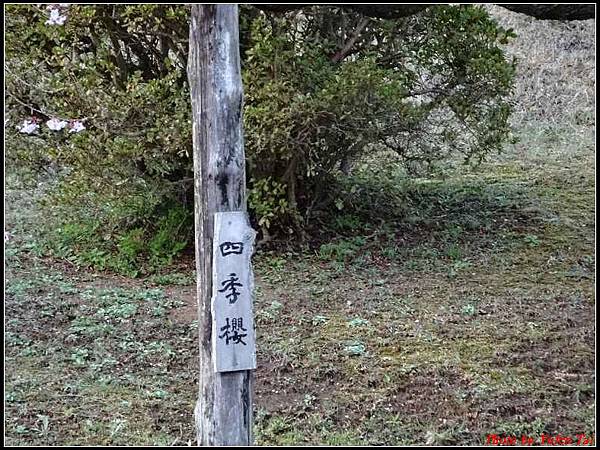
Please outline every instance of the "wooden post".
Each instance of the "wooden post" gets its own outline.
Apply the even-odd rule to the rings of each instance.
[[[198,305],[199,311],[199,344],[200,358],[199,395],[195,413],[198,445],[251,445],[252,441],[253,372],[249,370],[217,372],[214,351],[211,299],[213,292],[213,245],[215,212],[246,211],[245,178],[245,162],[242,125],[242,86],[240,68],[238,18],[238,5],[212,5],[194,4],[191,10],[188,73],[193,113],[193,132],[195,191],[195,231]]]

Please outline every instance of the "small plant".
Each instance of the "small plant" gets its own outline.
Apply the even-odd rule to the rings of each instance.
[[[160,306],[155,306],[157,307],[152,308],[151,314],[156,317],[161,317],[165,315],[166,310],[164,307]]]
[[[149,393],[149,396],[159,399],[164,399],[168,397],[169,395],[170,394],[166,391],[161,389],[159,389]]]
[[[355,327],[367,325],[369,324],[369,321],[365,319],[361,318],[354,318],[348,322],[348,326],[351,327]]]
[[[78,292],[78,291],[77,287],[72,284],[71,283],[58,281],[56,284],[62,294],[74,294]]]
[[[168,358],[174,356],[175,352],[171,346],[167,343],[162,341],[153,341],[148,344],[146,348],[143,352],[144,355],[149,354],[158,354],[164,356]]]
[[[108,368],[113,367],[117,364],[117,360],[111,357],[107,357],[95,362],[90,365],[90,369],[93,371],[97,371],[98,372],[104,370]]]
[[[144,237],[144,230],[141,228],[134,228],[120,237],[118,246],[119,252],[118,256],[115,257],[115,263],[113,263],[113,267],[119,272],[123,272],[135,277],[139,272],[135,269],[139,263],[137,260],[139,255],[146,249],[146,243]]]
[[[388,259],[393,260],[397,259],[398,257],[398,251],[396,247],[394,246],[387,246],[389,247],[384,247],[381,252],[382,256],[383,256]]]
[[[460,260],[462,257],[462,251],[459,245],[453,243],[449,245],[446,249],[446,256],[455,261]]]
[[[254,213],[257,219],[258,226],[264,230],[268,230],[276,219],[283,216],[288,213],[289,208],[288,203],[285,197],[286,193],[286,186],[274,180],[270,177],[257,179],[253,178],[250,181],[250,187],[248,191],[248,203],[249,207]]]
[[[467,300],[461,309],[461,314],[467,316],[472,316],[476,314],[477,310],[477,306],[480,301],[480,299],[475,297],[474,297],[467,299]]]
[[[83,366],[86,364],[88,357],[90,354],[89,350],[85,348],[80,348],[71,353],[70,359],[73,361],[76,366]]]
[[[29,345],[31,342],[31,340],[22,338],[22,337],[17,334],[10,332],[5,332],[5,341],[6,345],[10,346],[14,346]]]
[[[101,308],[97,311],[96,316],[111,319],[127,319],[132,317],[137,311],[137,305],[130,303],[120,303]]]
[[[17,425],[15,429],[16,433],[19,434],[27,434],[31,431],[28,428],[22,425]]]
[[[95,268],[101,271],[107,269],[109,257],[106,251],[99,248],[94,247],[83,251],[75,259],[78,264],[85,266],[90,266]]]
[[[80,316],[73,320],[69,329],[69,333],[79,334],[85,336],[90,336],[95,337],[110,333],[115,329],[111,325],[104,323],[100,323],[92,317]]]
[[[194,280],[192,276],[187,274],[181,273],[171,273],[169,274],[157,274],[150,277],[149,281],[158,285],[176,285],[185,286],[193,284],[195,280]]]
[[[269,306],[262,311],[262,315],[266,318],[272,320],[272,319],[276,319],[279,315],[283,307],[283,304],[277,301],[273,301]]]
[[[542,418],[538,417],[531,421],[526,420],[521,416],[516,416],[516,420],[512,421],[502,421],[497,424],[495,432],[498,434],[502,433],[502,434],[515,436],[528,435],[535,435],[539,436],[546,431],[546,424]]]
[[[305,394],[303,401],[305,407],[309,408],[313,406],[313,402],[317,399],[316,398],[314,395],[310,394]]]
[[[344,214],[334,217],[334,222],[333,222],[335,230],[341,232],[345,232],[357,230],[361,228],[361,222],[359,217],[355,215],[349,214]]]
[[[530,246],[528,247],[536,247],[540,245],[540,241],[537,235],[528,235],[524,237],[524,241]]]
[[[126,425],[127,421],[123,419],[117,418],[111,422],[110,427],[110,437],[112,438],[120,432]]]
[[[257,441],[267,443],[273,442],[282,445],[292,445],[297,444],[302,441],[302,437],[297,432],[293,430],[293,425],[288,417],[278,416],[270,417],[267,419],[264,415],[257,417],[259,423],[257,425]]]
[[[36,284],[34,281],[25,279],[14,279],[7,283],[6,288],[6,294],[17,296],[21,296],[27,292],[30,289],[36,286]]]
[[[448,272],[448,278],[452,278],[456,277],[458,273],[462,270],[470,267],[471,263],[467,261],[462,260],[458,260],[453,263]]]
[[[347,344],[344,348],[344,350],[348,355],[353,356],[359,356],[364,355],[366,351],[366,347],[365,346],[362,342],[358,341],[351,341],[347,343]]]
[[[155,289],[150,289],[135,293],[135,298],[141,300],[153,302],[159,302],[165,299],[166,296],[164,290],[157,288],[153,288]]]
[[[285,266],[286,260],[287,259],[277,256],[271,256],[267,258],[267,265],[272,269],[278,271],[276,270],[281,270]]]
[[[317,315],[312,318],[312,322],[313,326],[314,326],[326,323],[328,320],[328,318],[324,316],[320,315]]]
[[[472,316],[475,314],[476,310],[475,306],[472,304],[468,304],[463,306],[461,311],[463,315]]]

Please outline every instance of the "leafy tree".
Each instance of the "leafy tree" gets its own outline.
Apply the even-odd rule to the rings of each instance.
[[[300,231],[307,215],[326,204],[332,179],[354,159],[382,148],[394,149],[403,159],[427,163],[458,153],[473,161],[499,149],[509,136],[508,121],[514,64],[507,61],[498,45],[515,34],[498,26],[483,9],[475,6],[441,6],[393,20],[366,17],[357,12],[336,7],[315,6],[277,14],[246,6],[241,9],[240,31],[245,99],[244,119],[249,178],[249,200],[254,219],[263,229],[288,225]],[[192,211],[191,121],[186,73],[189,7],[181,5],[82,5],[59,6],[11,5],[6,8],[6,86],[9,124],[7,146],[9,163],[61,167],[61,182],[53,200],[64,207],[64,221],[95,220],[94,233],[104,237],[107,252],[119,252],[119,238],[135,235],[140,242],[140,228],[150,239],[160,233],[158,217],[180,217],[172,209]],[[53,131],[47,122],[53,118],[56,124],[69,124]],[[128,251],[128,260],[144,251]],[[185,232],[178,225],[179,243]],[[86,129],[76,131],[77,123]]]
[[[307,211],[312,203],[319,200],[336,169],[352,158],[379,148],[388,148],[397,152],[403,159],[428,163],[445,158],[457,151],[466,158],[479,160],[491,151],[499,150],[509,136],[508,120],[510,109],[508,99],[514,74],[514,65],[506,61],[499,44],[514,35],[511,30],[502,30],[480,7],[435,7],[420,14],[397,20],[369,19],[357,13],[335,8],[314,7],[276,17],[259,16],[252,22],[243,73],[246,91],[245,128],[250,172],[256,181],[271,177],[274,189],[283,184],[287,193],[286,201],[277,205],[292,211]]]

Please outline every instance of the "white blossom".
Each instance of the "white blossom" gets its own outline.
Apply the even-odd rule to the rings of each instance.
[[[50,4],[46,6],[46,10],[48,10],[50,11],[54,9],[64,8],[64,9],[68,8],[71,4]],[[38,4],[38,8],[39,7],[42,5]]]
[[[12,235],[9,231],[5,231],[4,236],[4,242],[5,242],[9,241],[12,237]]]
[[[44,23],[47,25],[64,25],[65,21],[66,21],[67,17],[62,15],[58,9],[52,9],[50,13],[50,18]]]
[[[17,129],[22,133],[31,134],[34,132],[39,129],[39,125],[33,121],[29,120],[24,120],[22,125],[21,126],[17,126]]]
[[[66,127],[67,123],[66,121],[54,118],[51,118],[53,119],[47,121],[46,124],[50,130],[57,131],[61,130]]]
[[[74,121],[71,125],[69,132],[70,133],[76,132],[77,133],[82,131],[86,129],[82,122],[77,120],[78,121]]]

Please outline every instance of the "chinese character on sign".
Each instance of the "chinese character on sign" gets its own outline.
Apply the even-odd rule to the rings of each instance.
[[[230,304],[234,304],[237,300],[237,298],[241,293],[235,288],[244,286],[240,283],[238,283],[239,279],[237,277],[235,273],[230,273],[230,278],[227,280],[222,282],[221,285],[224,287],[218,291],[221,292],[230,291],[225,297],[230,300],[229,301]]]
[[[243,318],[232,318],[230,324],[230,318],[226,318],[226,325],[220,328],[223,333],[224,334],[217,336],[221,339],[225,338],[227,346],[231,340],[233,344],[237,344],[241,343],[244,345],[248,345],[241,339],[247,336],[247,334],[241,334],[240,331],[248,331],[243,326]]]
[[[242,254],[243,250],[243,243],[241,242],[225,242],[219,245],[219,246],[222,256],[226,256],[230,254]]]

